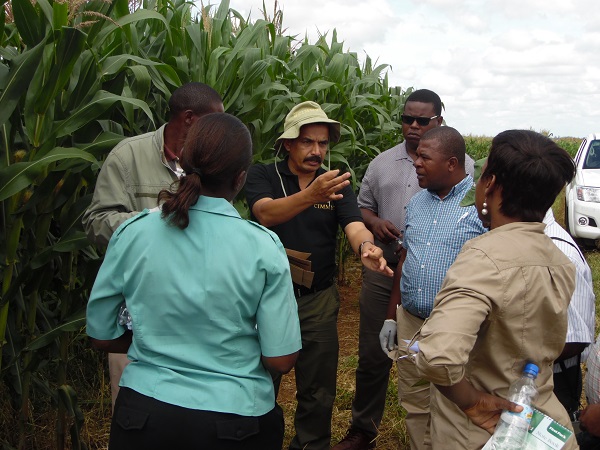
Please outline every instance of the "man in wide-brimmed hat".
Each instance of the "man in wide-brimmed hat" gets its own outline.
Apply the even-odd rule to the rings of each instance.
[[[330,141],[337,142],[340,137],[340,123],[330,119],[317,103],[308,101],[296,105],[285,118],[283,134],[275,142],[276,150],[286,152],[285,160],[267,165],[255,165],[249,170],[245,191],[252,218],[276,233],[287,250],[311,254],[307,257],[313,282],[294,283],[294,291],[297,298],[303,345],[295,367],[298,404],[295,417],[296,434],[290,445],[290,449],[329,450],[331,435],[331,418],[336,389],[336,379],[338,356],[337,316],[339,308],[339,296],[334,282],[337,227],[342,227],[353,250],[359,254],[364,265],[370,269],[391,275],[380,248],[374,245],[373,235],[364,225],[357,203],[356,197],[350,186],[350,173],[340,174],[339,170],[325,170],[321,166],[326,157]],[[275,379],[276,390],[280,382]]]

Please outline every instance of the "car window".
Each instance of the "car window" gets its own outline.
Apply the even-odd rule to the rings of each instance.
[[[600,140],[595,140],[590,142],[589,149],[587,153],[585,163],[584,161],[583,169],[600,169]]]

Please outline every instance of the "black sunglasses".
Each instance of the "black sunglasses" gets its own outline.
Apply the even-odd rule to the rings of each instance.
[[[416,119],[418,125],[421,126],[425,126],[429,125],[430,121],[440,116],[436,115],[430,118],[426,117],[414,117],[409,115],[402,114],[401,119],[404,124],[411,125],[413,124]]]

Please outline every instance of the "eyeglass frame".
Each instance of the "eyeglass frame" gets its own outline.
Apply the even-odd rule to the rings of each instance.
[[[430,121],[439,117],[440,117],[440,115],[436,115],[432,117],[419,117],[411,116],[406,114],[402,114],[401,117],[402,123],[406,124],[407,125],[411,125],[416,121],[418,125],[424,127],[429,125]],[[408,119],[413,119],[409,121],[411,122],[407,122]],[[424,123],[422,122],[427,121]]]

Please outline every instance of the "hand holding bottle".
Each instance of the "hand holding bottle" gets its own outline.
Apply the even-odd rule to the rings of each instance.
[[[497,450],[518,450],[522,448],[527,438],[529,427],[533,413],[533,404],[537,398],[538,392],[535,382],[539,371],[538,367],[532,363],[527,363],[521,377],[511,384],[508,395],[510,401],[522,406],[521,412],[514,412],[509,410],[502,412],[499,423],[492,438],[492,449]]]
[[[489,432],[492,435],[504,409],[516,412],[521,412],[523,407],[507,400],[484,392],[478,391],[478,397],[477,401],[474,405],[463,411],[473,423]]]

